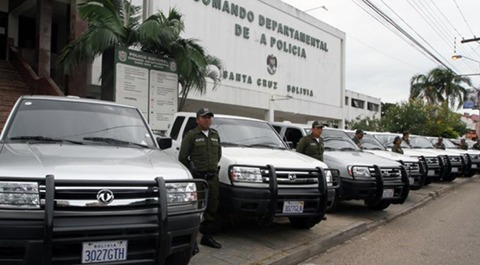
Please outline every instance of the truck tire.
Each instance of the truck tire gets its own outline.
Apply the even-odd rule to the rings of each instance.
[[[389,207],[391,203],[390,201],[381,200],[380,202],[374,205],[368,204],[366,200],[365,203],[365,205],[369,208],[371,209],[380,211],[385,209]]]
[[[191,246],[187,248],[186,249],[179,252],[176,252],[167,257],[165,264],[168,265],[188,265],[189,262],[192,256],[192,246]]]
[[[336,193],[334,198],[330,205],[328,206],[327,207],[326,212],[329,213],[333,213],[337,211],[338,209],[338,204],[340,199],[339,198],[337,194],[338,193]]]
[[[311,228],[321,221],[320,217],[289,217],[289,218],[291,225],[295,227],[295,228],[304,229],[309,229]]]

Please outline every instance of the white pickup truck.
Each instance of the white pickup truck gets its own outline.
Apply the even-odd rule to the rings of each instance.
[[[330,128],[324,128],[322,135],[324,139],[324,162],[330,167],[338,169],[340,173],[340,186],[336,194],[337,195],[334,205],[329,209],[332,211],[336,210],[336,202],[340,200],[363,200],[366,206],[372,209],[381,210],[388,208],[392,204],[402,204],[406,199],[410,190],[408,175],[405,167],[398,162],[368,153],[364,152],[357,147],[346,133],[342,130]],[[283,137],[295,147],[299,140],[304,136],[310,134],[311,126],[304,124],[298,124],[283,122],[274,122],[272,124],[279,134]]]
[[[335,197],[335,189],[338,184],[338,170],[328,169],[325,163],[307,156],[291,151],[274,130],[266,121],[236,116],[222,115],[215,114],[212,125],[220,134],[222,150],[222,157],[219,163],[220,195],[220,208],[223,213],[250,215],[257,217],[263,222],[269,223],[276,217],[288,217],[292,225],[299,228],[311,228],[323,219],[326,209]],[[187,132],[196,127],[196,113],[181,112],[176,114],[173,123],[167,131],[167,136],[173,138],[172,156],[177,157],[181,141]]]
[[[160,149],[171,147],[171,139],[155,139],[139,109],[109,102],[68,97],[24,96],[19,99],[13,109],[0,136],[0,264],[22,264],[26,265],[49,264],[156,264],[185,265],[189,263],[206,202],[196,200],[199,192],[207,193],[207,183],[202,180],[194,180],[187,168]]]

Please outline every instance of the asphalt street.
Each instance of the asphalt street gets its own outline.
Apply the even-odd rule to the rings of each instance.
[[[190,264],[195,265],[209,265],[216,264],[221,265],[240,264],[263,265],[272,264],[276,265],[291,264],[298,264],[335,246],[339,245],[352,238],[390,222],[422,206],[428,207],[431,201],[446,194],[454,192],[478,178],[477,175],[471,178],[458,178],[452,182],[436,182],[416,191],[411,191],[405,203],[401,205],[392,205],[384,211],[376,211],[365,208],[362,202],[356,201],[341,203],[338,212],[327,215],[327,220],[321,222],[311,229],[307,230],[294,229],[285,218],[276,219],[272,226],[266,227],[259,227],[255,221],[250,219],[233,219],[231,227],[219,234],[215,235],[215,239],[223,244],[223,249],[216,249],[200,246],[200,253],[193,257]]]

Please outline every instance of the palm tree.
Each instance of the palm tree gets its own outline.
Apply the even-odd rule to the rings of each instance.
[[[447,106],[454,108],[456,102],[457,104],[456,108],[460,108],[466,99],[468,91],[462,84],[466,84],[471,86],[470,78],[457,75],[449,69],[441,68],[434,68],[426,75],[421,74],[413,76],[410,83],[410,99],[424,98],[425,101],[430,104],[444,104]]]
[[[219,70],[222,66],[220,60],[207,54],[203,48],[193,39],[183,39],[180,35],[184,29],[184,25],[181,14],[175,9],[170,9],[167,17],[161,12],[152,15],[140,24],[141,8],[133,5],[128,0],[91,0],[78,5],[80,18],[88,22],[88,26],[84,33],[76,40],[70,43],[60,52],[59,63],[64,66],[66,74],[70,73],[77,64],[84,62],[92,62],[96,56],[102,55],[102,98],[112,100],[109,91],[113,91],[113,70],[112,66],[114,55],[114,48],[119,47],[127,48],[132,47],[138,47],[144,51],[166,58],[174,58],[177,62],[177,71],[182,89],[180,93],[181,99],[178,110],[182,109],[189,92],[194,89],[201,93],[206,93],[206,78],[210,78],[216,87],[220,81]]]

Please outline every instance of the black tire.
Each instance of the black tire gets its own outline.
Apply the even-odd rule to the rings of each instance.
[[[465,173],[464,176],[464,177],[468,177],[469,178],[475,175],[475,172],[467,172],[469,173]]]
[[[443,181],[450,182],[456,179],[456,175],[451,174],[442,178]]]
[[[321,221],[321,218],[317,217],[289,217],[289,218],[291,225],[295,227],[295,228],[304,229],[309,229],[311,228]]]
[[[366,201],[365,204],[366,206],[371,209],[380,211],[385,209],[389,207],[391,203],[390,201],[381,200],[379,203],[373,205],[369,204]]]
[[[422,188],[422,186],[420,185],[415,185],[417,186],[410,185],[410,190],[418,190]]]
[[[338,191],[337,191],[332,202],[327,207],[326,212],[328,213],[332,213],[337,211],[338,209],[339,198],[337,194]]]
[[[192,256],[192,250],[193,246],[191,246],[179,252],[174,253],[167,257],[165,265],[188,265],[189,262]]]
[[[432,183],[432,178],[430,177],[426,177],[425,180],[424,186],[426,186]]]

